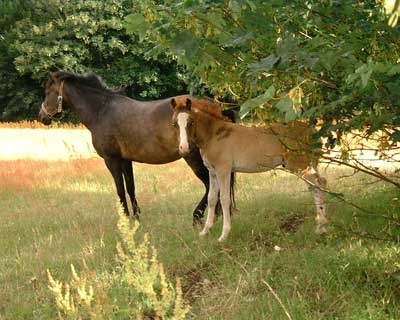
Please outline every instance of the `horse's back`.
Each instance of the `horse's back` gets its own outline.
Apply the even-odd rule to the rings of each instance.
[[[177,147],[176,135],[170,124],[170,120],[172,116],[172,111],[169,105],[170,98],[146,102],[134,100],[120,95],[116,95],[109,102],[106,109],[102,114],[99,120],[98,128],[92,132],[94,146],[101,156],[106,157],[110,155],[117,156],[137,162],[160,164],[171,162],[180,158]]]

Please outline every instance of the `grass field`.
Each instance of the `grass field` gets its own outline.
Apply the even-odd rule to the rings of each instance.
[[[191,212],[203,192],[201,185],[182,161],[162,166],[135,165],[138,200],[142,210],[140,231],[149,233],[169,276],[181,276],[185,297],[192,307],[190,319],[400,319],[400,264],[399,225],[379,216],[400,217],[400,193],[394,187],[380,183],[374,183],[369,177],[359,174],[346,179],[342,177],[350,172],[337,168],[323,169],[322,173],[328,177],[330,189],[344,194],[347,199],[377,215],[366,215],[334,198],[327,199],[331,222],[330,233],[322,238],[314,234],[314,210],[311,197],[302,181],[295,177],[284,174],[267,173],[252,175],[238,175],[237,192],[237,205],[240,212],[235,213],[230,237],[224,245],[216,242],[222,226],[220,220],[206,239],[200,239],[191,226]],[[115,269],[115,260],[117,235],[114,184],[101,159],[82,159],[67,161],[40,161],[26,160],[0,161],[0,281],[0,319],[56,319],[55,306],[47,286],[46,269],[50,269],[56,278],[70,280],[70,264],[79,265],[84,258],[90,267],[98,272]]]

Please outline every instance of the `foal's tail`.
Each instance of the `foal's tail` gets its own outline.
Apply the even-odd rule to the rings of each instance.
[[[231,209],[236,208],[235,193],[235,191],[236,175],[233,171],[231,174],[230,184],[231,204]],[[236,113],[232,110],[234,109],[226,109],[222,111],[222,114],[228,118],[234,123],[236,122]]]
[[[230,187],[231,203],[230,208],[232,213],[232,209],[236,209],[235,192],[236,174],[233,172],[231,172]]]

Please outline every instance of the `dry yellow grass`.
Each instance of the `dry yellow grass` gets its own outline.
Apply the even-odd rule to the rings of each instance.
[[[25,121],[13,122],[0,122],[0,128],[17,129],[44,129],[49,128],[43,124],[42,123],[35,120],[33,121],[29,121],[23,120]],[[86,128],[81,124],[78,124],[64,123],[54,122],[51,126],[51,128],[68,129],[82,129]]]
[[[56,183],[52,175],[57,173],[66,172],[69,178],[74,179],[82,176],[88,172],[103,172],[105,168],[103,161],[97,158],[92,159],[87,159],[84,161],[77,160],[63,161],[54,161],[50,162],[46,161],[14,160],[1,161],[2,167],[7,170],[0,170],[0,190],[17,191],[29,191],[39,186],[43,186],[51,182]]]
[[[22,129],[4,128],[0,130],[0,160],[34,159],[39,160],[67,160],[81,158],[92,158],[97,156],[91,141],[91,135],[89,131],[85,129],[78,129],[74,130],[66,129],[54,129],[50,128],[42,129]]]
[[[98,157],[92,145],[90,132],[81,125],[57,124],[51,127],[46,127],[37,121],[29,122],[28,121],[17,123],[0,123],[0,160],[16,160],[21,159],[44,160],[65,160],[91,158]],[[360,164],[392,171],[399,167],[400,161],[400,144],[396,147],[390,147],[390,143],[381,138],[382,146],[378,146],[377,142],[380,137],[378,133],[367,142],[360,133],[355,132],[354,134],[349,134],[344,137],[341,146],[336,148],[330,152],[329,157],[342,161],[343,155],[347,155],[351,163],[358,165]]]

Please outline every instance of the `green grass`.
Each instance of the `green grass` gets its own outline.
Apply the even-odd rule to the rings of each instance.
[[[343,193],[348,200],[377,215],[367,215],[332,197],[328,197],[328,210],[331,222],[328,235],[322,237],[314,234],[314,208],[311,196],[302,181],[295,177],[284,174],[265,173],[254,175],[238,175],[236,198],[239,211],[234,214],[232,231],[228,240],[223,245],[216,242],[222,228],[219,220],[206,239],[200,239],[191,226],[191,213],[203,192],[202,186],[182,161],[164,166],[135,165],[137,196],[142,210],[141,233],[148,232],[169,275],[181,277],[185,296],[192,306],[191,319],[288,319],[282,304],[292,319],[400,319],[400,267],[399,226],[378,215],[400,218],[400,192],[393,187],[382,183],[373,183],[371,178],[361,174],[346,178],[339,177],[349,172],[338,168],[320,171],[328,178],[330,190]],[[55,278],[70,280],[70,263],[78,266],[84,258],[90,267],[100,272],[113,270],[116,266],[115,260],[117,235],[114,185],[101,160],[78,160],[68,162],[2,161],[0,176],[0,313],[0,319],[56,319],[56,310],[47,285],[46,269],[50,269]]]

